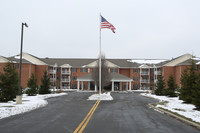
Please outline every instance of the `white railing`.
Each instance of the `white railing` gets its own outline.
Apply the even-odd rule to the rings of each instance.
[[[149,75],[149,72],[142,72],[139,74],[144,75]]]
[[[161,75],[161,71],[155,71],[155,75]]]
[[[50,78],[50,80],[51,82],[56,81],[56,78]]]
[[[62,82],[70,82],[70,79],[66,78],[64,78],[63,77]]]
[[[62,86],[62,89],[70,89],[70,86]]]
[[[70,74],[70,71],[62,71],[62,74]]]
[[[149,80],[145,79],[140,80],[141,83],[149,83]]]
[[[150,87],[142,87],[139,89],[144,90],[150,90]]]
[[[50,74],[55,74],[56,72],[56,70],[50,70]]]

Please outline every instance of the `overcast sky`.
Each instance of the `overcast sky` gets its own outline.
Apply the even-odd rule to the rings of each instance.
[[[116,30],[116,35],[109,29],[102,29],[102,50],[105,54],[107,58],[134,58],[169,59],[188,53],[192,53],[196,56],[200,57],[200,0],[0,0],[0,54],[2,56],[12,56],[18,54],[20,51],[21,22],[25,22],[30,26],[24,29],[24,44],[23,51],[34,55],[38,57],[52,57],[75,58],[97,58],[99,51],[99,13],[115,26]]]

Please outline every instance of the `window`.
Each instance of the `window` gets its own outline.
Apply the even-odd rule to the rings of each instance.
[[[138,73],[138,69],[134,69],[134,73]]]
[[[134,84],[133,87],[134,89],[138,89],[138,87],[139,89],[138,84]]]
[[[134,77],[134,81],[138,81],[138,77]]]
[[[77,72],[77,69],[76,68],[72,68],[72,72]]]
[[[72,89],[76,89],[77,87],[77,85],[76,84],[72,84]]]
[[[81,68],[81,72],[87,72],[88,69],[86,68]]]
[[[150,72],[153,73],[154,73],[154,69],[151,69]]]
[[[60,78],[61,77],[57,76],[57,80],[60,80]]]
[[[60,68],[57,68],[57,72],[60,72]]]
[[[117,69],[115,69],[111,68],[111,70],[110,68],[111,72],[117,72]]]
[[[78,78],[76,76],[72,76],[72,80],[76,80]]]
[[[19,64],[14,64],[15,69],[18,69],[19,68]]]

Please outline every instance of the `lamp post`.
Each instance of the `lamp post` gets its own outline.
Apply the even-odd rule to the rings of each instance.
[[[21,71],[22,59],[22,55],[23,41],[23,32],[24,26],[28,28],[28,25],[26,23],[22,23],[21,36],[21,42],[20,57],[20,65],[19,80],[19,86],[18,95],[16,97],[16,103],[18,104],[22,104],[22,100],[21,87]]]

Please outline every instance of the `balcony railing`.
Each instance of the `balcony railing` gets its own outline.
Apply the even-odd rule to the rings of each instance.
[[[56,81],[56,78],[50,78],[50,82],[52,82]]]
[[[155,71],[155,75],[161,75],[161,71]]]
[[[50,74],[55,74],[56,72],[56,70],[50,70],[50,72],[49,70]]]
[[[149,72],[142,72],[139,74],[144,75],[149,75]]]
[[[149,80],[145,79],[140,80],[141,83],[149,83]]]
[[[150,90],[150,87],[142,87],[139,89],[144,90]]]
[[[70,74],[70,71],[62,71],[62,74]]]
[[[62,86],[62,89],[70,89],[70,86]]]
[[[63,77],[62,82],[70,82],[70,79],[66,78],[64,78]]]

